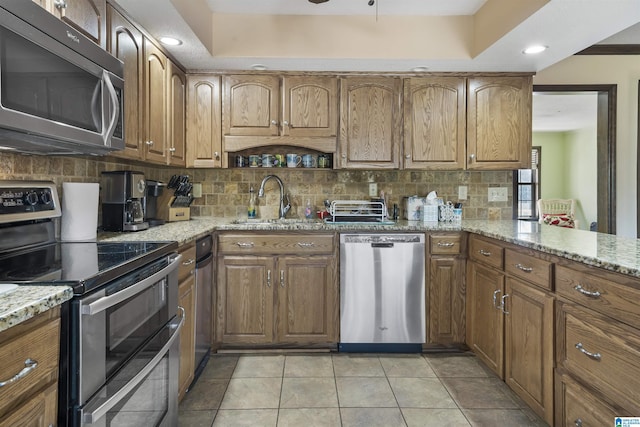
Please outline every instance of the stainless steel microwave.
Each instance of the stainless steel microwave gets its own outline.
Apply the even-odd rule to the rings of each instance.
[[[124,82],[123,63],[67,24],[57,18],[32,1],[22,0],[1,0],[0,5],[0,149],[33,154],[66,155],[72,154],[101,155],[124,148],[123,97]]]

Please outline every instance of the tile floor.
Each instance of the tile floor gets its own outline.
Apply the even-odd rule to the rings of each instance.
[[[181,427],[242,426],[304,427],[325,426],[353,426],[372,427],[417,426],[460,427],[464,426],[509,427],[546,426],[511,390],[472,355],[466,354],[393,355],[349,354],[336,354],[238,355],[213,355],[197,383],[180,404],[179,422]]]

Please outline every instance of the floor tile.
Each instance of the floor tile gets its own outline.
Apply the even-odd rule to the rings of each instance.
[[[403,408],[402,413],[406,422],[408,427],[468,427],[470,425],[462,412],[458,409],[429,409],[407,408]]]
[[[231,378],[237,362],[238,360],[238,356],[232,355],[214,355],[216,356],[211,356],[206,366],[201,375],[201,378],[213,379],[214,378]]]
[[[333,361],[335,376],[338,377],[356,376],[363,377],[385,377],[384,371],[378,357],[377,356],[341,355],[333,355]]]
[[[422,355],[399,355],[397,356],[384,356],[378,357],[381,363],[387,377],[434,377],[436,376],[434,372]]]
[[[301,409],[280,409],[278,419],[277,427],[340,427],[341,425],[339,408],[303,408]]]
[[[217,414],[212,427],[254,427],[258,426],[263,427],[276,427],[277,423],[278,413],[278,409],[264,409],[260,410],[220,410]]]
[[[195,385],[185,396],[180,405],[180,410],[217,410],[222,402],[229,380],[227,379],[210,379],[200,378]]]
[[[392,389],[401,408],[457,408],[457,406],[438,378],[388,378]]]
[[[474,356],[462,355],[435,355],[433,356],[427,356],[426,359],[431,366],[438,377],[462,377],[466,378],[477,377],[494,377],[495,375],[481,362]]]
[[[502,426],[525,427],[538,427],[547,426],[541,421],[533,420],[526,415],[524,411],[517,409],[463,409],[463,412],[473,427],[489,427]]]
[[[283,378],[282,389],[280,404],[280,408],[308,408],[323,407],[325,408],[338,407],[338,402],[334,378]]]
[[[341,408],[342,427],[404,427],[406,426],[399,408]]]
[[[340,407],[375,407],[379,408],[384,407],[397,407],[398,405],[387,379],[380,377],[338,377],[336,382],[338,393],[338,398]]]
[[[284,365],[285,356],[281,355],[255,356],[253,355],[243,355],[238,360],[232,378],[246,378],[269,377],[282,377]]]
[[[284,375],[286,377],[334,377],[334,372],[332,359],[331,355],[323,355],[297,356],[286,356],[285,362]]]
[[[443,378],[442,381],[460,407],[471,409],[499,409],[520,408],[522,404],[521,400],[507,387],[505,383],[496,378]]]
[[[280,400],[280,396],[282,380],[281,378],[232,378],[229,383],[223,400],[219,409],[257,409],[278,408]]]
[[[217,411],[185,411],[179,410],[178,427],[211,427],[215,416]]]

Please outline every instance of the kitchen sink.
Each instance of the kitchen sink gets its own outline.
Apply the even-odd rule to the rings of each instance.
[[[295,218],[285,218],[283,219],[237,219],[231,222],[234,224],[259,225],[274,225],[303,224],[314,224],[321,221],[317,219]]]

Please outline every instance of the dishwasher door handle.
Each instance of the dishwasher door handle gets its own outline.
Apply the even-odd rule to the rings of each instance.
[[[386,242],[388,243],[371,243],[371,247],[376,248],[392,248],[394,247],[394,243],[390,243]]]

